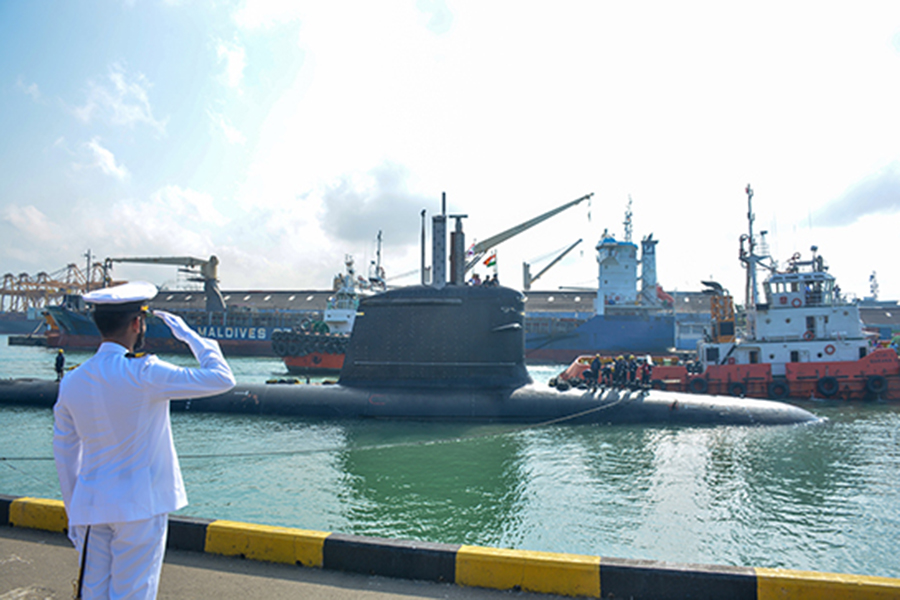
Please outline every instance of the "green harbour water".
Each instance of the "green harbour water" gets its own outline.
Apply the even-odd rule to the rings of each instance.
[[[374,536],[676,562],[784,568],[900,577],[900,405],[812,403],[803,406],[830,420],[822,425],[779,427],[662,427],[567,425],[536,427],[490,424],[331,420],[188,413],[172,414],[173,429],[191,504],[179,514]],[[0,494],[60,498],[51,452],[52,411],[0,405]],[[6,336],[0,336],[0,377],[53,377],[53,349],[8,346]],[[278,359],[230,359],[239,382],[259,382],[288,375]],[[545,382],[562,366],[531,369],[534,379]],[[91,353],[68,352],[69,365],[85,360]],[[190,357],[164,357],[180,364],[193,364]]]

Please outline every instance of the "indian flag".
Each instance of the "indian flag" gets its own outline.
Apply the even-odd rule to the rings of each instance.
[[[496,265],[497,255],[496,251],[494,251],[483,261],[484,265],[488,266],[489,267],[494,266]]]

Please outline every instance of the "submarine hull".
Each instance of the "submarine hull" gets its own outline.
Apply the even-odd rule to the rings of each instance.
[[[239,386],[228,393],[203,399],[173,402],[173,410],[249,413],[342,418],[357,418],[528,423],[554,423],[736,425],[779,425],[814,422],[820,420],[804,409],[781,402],[739,399],[722,396],[704,396],[648,390],[607,389],[595,391],[573,391],[559,392],[543,384],[531,384],[513,389],[436,390],[432,388],[418,389],[364,389],[345,386],[297,385],[290,386],[268,385]]]
[[[722,396],[704,396],[654,390],[601,389],[593,392],[580,390],[560,392],[543,384],[530,384],[516,388],[476,389],[382,389],[360,388],[343,385],[240,385],[226,393],[199,399],[172,401],[172,411],[209,412],[354,419],[358,418],[525,423],[670,424],[699,425],[782,425],[818,422],[819,418],[804,409],[781,402],[744,399]],[[52,407],[59,387],[55,382],[38,380],[7,380],[0,383],[0,403]]]

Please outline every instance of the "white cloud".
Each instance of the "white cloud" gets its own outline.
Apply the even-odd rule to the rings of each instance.
[[[31,96],[35,102],[42,102],[42,96],[37,84],[33,83],[26,85],[23,81],[21,77],[19,77],[16,84],[17,89],[18,89],[25,94]]]
[[[242,6],[235,11],[233,18],[240,27],[251,29],[263,27],[268,27],[300,20],[300,15],[309,11],[309,5],[305,5],[292,0],[245,0]]]
[[[129,175],[128,170],[123,165],[117,164],[114,156],[112,152],[100,145],[99,138],[94,137],[90,142],[84,144],[84,149],[89,153],[89,161],[87,164],[75,165],[76,169],[85,168],[96,168],[100,170],[105,174],[115,178],[121,181],[127,179]]]
[[[214,126],[224,134],[227,141],[232,144],[244,144],[246,140],[245,136],[237,128],[232,125],[230,121],[225,115],[208,110],[207,112]]]
[[[149,204],[146,208],[155,213],[171,215],[179,220],[184,220],[198,227],[221,226],[227,223],[228,219],[221,214],[215,207],[215,200],[210,194],[180,187],[176,185],[168,185],[154,193],[151,197]]]
[[[6,207],[3,212],[3,220],[11,225],[27,239],[39,242],[54,242],[57,238],[58,227],[39,209],[32,205],[21,206],[13,204]]]
[[[98,115],[115,125],[132,127],[136,124],[143,123],[154,129],[161,135],[165,133],[167,119],[159,120],[154,117],[148,94],[151,84],[140,72],[130,77],[121,64],[115,63],[110,66],[107,84],[102,84],[92,81],[88,82],[87,99],[84,105],[73,109],[74,114],[84,122],[89,123]]]
[[[240,88],[242,82],[244,69],[246,65],[246,53],[244,48],[237,43],[230,43],[219,39],[216,48],[218,59],[220,63],[224,64],[224,69],[223,78],[227,86],[237,89]]]

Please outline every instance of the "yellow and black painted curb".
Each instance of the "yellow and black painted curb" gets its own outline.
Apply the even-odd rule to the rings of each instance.
[[[169,516],[168,547],[273,562],[399,578],[452,583],[465,586],[598,598],[665,599],[806,600],[825,598],[832,600],[900,600],[900,579],[762,568],[678,564],[655,561],[622,559],[377,538],[226,521]],[[0,495],[0,525],[66,532],[67,521],[62,501]]]

